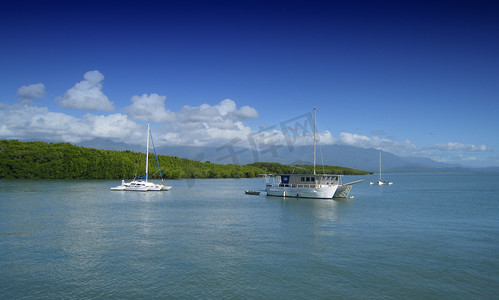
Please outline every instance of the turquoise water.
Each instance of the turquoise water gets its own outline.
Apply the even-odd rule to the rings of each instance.
[[[109,191],[120,181],[0,181],[0,299],[41,298],[216,298],[254,298],[277,299],[299,298],[370,299],[491,299],[499,297],[499,174],[386,174],[385,178],[394,182],[393,186],[371,186],[368,182],[377,176],[348,176],[344,182],[364,178],[366,182],[355,185],[351,193],[356,198],[342,201],[285,199],[272,197],[245,195],[244,189],[257,190],[263,188],[263,179],[179,180],[167,182],[174,187],[170,192],[146,193]]]

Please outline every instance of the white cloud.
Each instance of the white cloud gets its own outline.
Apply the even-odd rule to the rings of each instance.
[[[138,124],[132,120],[129,119],[128,116],[118,113],[106,116],[100,115],[94,115],[88,114],[83,118],[83,122],[89,127],[88,135],[100,138],[107,138],[128,143],[137,143],[137,141],[142,141],[145,134],[145,130],[144,126]]]
[[[31,100],[37,98],[43,98],[45,95],[45,88],[44,84],[40,83],[36,83],[38,84],[34,84],[23,86],[22,86],[18,89],[17,94],[18,98],[22,100]]]
[[[50,112],[46,107],[39,107],[28,105],[15,105],[11,106],[0,106],[0,117],[3,121],[0,127],[0,138],[8,138],[51,141],[59,141],[76,143],[97,138],[105,138],[123,142],[131,142],[141,138],[144,134],[141,126],[130,120],[126,115],[118,114],[114,114],[107,116],[99,116],[89,114],[80,119],[63,113]]]
[[[231,128],[213,127],[205,126],[207,124],[197,124],[197,126],[185,126],[180,123],[175,123],[166,127],[164,133],[160,138],[163,144],[174,145],[214,146],[220,146],[234,139],[238,139],[241,143],[238,143],[237,146],[247,146],[247,140],[245,139],[251,132],[251,128],[245,126],[241,124],[234,126]]]
[[[163,127],[155,128],[155,139],[156,145],[208,145],[219,146],[237,138],[241,139],[246,147],[248,143],[247,137],[253,132],[251,128],[243,124],[241,120],[257,115],[256,110],[250,107],[238,109],[233,100],[225,100],[213,106],[206,104],[196,107],[184,106],[178,114],[165,109],[164,104],[166,97],[155,94],[132,97],[132,105],[126,108],[127,115],[119,113],[107,115],[88,114],[81,118],[74,117],[68,114],[52,112],[45,107],[38,107],[34,105],[23,105],[19,104],[11,106],[0,104],[0,118],[3,122],[0,126],[0,138],[34,139],[49,141],[60,141],[76,143],[97,138],[111,139],[116,142],[121,142],[139,144],[143,143],[144,130],[143,125],[137,124],[135,120],[163,123]]]
[[[225,116],[236,111],[237,109],[235,102],[229,99],[225,99],[218,104],[213,107],[221,114],[219,115]]]
[[[84,79],[67,91],[62,98],[60,97],[56,99],[63,107],[90,110],[97,110],[110,111],[114,110],[114,105],[102,91],[102,83],[104,79],[104,75],[95,69],[94,71],[90,71],[84,74]]]
[[[184,106],[176,115],[175,121],[167,124],[166,129],[167,133],[162,137],[170,144],[192,144],[200,146],[205,145],[222,145],[236,138],[242,142],[236,146],[248,146],[247,136],[252,133],[252,129],[246,126],[241,122],[247,119],[259,117],[257,111],[249,106],[244,106],[238,109],[234,100],[226,99],[215,105],[203,104],[198,107]]]
[[[241,109],[235,112],[235,116],[239,118],[241,120],[243,120],[251,118],[257,118],[259,117],[258,113],[255,109],[248,106],[242,106]]]
[[[141,96],[133,96],[131,99],[132,103],[133,104],[125,108],[126,114],[130,116],[132,119],[137,120],[152,122],[164,122],[173,121],[175,118],[175,114],[165,109],[165,104],[166,96],[161,96],[154,93],[149,95],[145,94]]]
[[[341,132],[340,135],[339,142],[346,145],[355,146],[365,148],[378,147],[380,143],[381,138],[375,137],[371,138],[363,135],[354,134],[343,132]]]
[[[420,148],[408,140],[403,141],[399,141],[393,140],[386,138],[382,138],[378,136],[368,137],[368,136],[349,133],[345,132],[341,132],[339,139],[335,140],[334,143],[358,147],[365,148],[372,148],[379,149],[399,155],[405,156],[406,155],[411,155],[415,152],[419,150]]]
[[[74,140],[66,140],[62,137],[78,127],[79,120],[71,116],[61,113],[50,112],[47,108],[27,105],[14,105],[0,110],[0,116],[3,121],[0,133],[1,137],[24,139],[31,139],[35,138],[39,140],[45,140],[43,139],[53,140],[54,137],[59,140],[68,141]]]
[[[338,139],[334,139],[334,144],[341,144],[364,148],[372,148],[379,149],[401,156],[427,157],[439,162],[454,163],[465,163],[484,159],[482,153],[493,151],[491,147],[484,145],[463,144],[454,142],[442,143],[423,148],[413,144],[410,140],[400,141],[394,140],[387,138],[382,138],[378,136],[368,136],[342,132]],[[462,155],[463,154],[456,155],[451,153],[455,153],[458,151],[470,153],[478,153],[473,156],[468,154]]]
[[[442,151],[456,151],[475,152],[489,152],[493,150],[485,145],[482,145],[478,146],[471,144],[465,144],[454,142],[449,142],[447,143],[443,143],[432,145],[427,148],[432,149],[434,149]]]
[[[238,110],[235,102],[230,99],[226,99],[213,106],[207,104],[203,104],[198,107],[184,106],[178,114],[179,121],[184,122],[201,122],[212,126],[228,128],[234,126],[234,122],[243,121],[249,118],[258,118],[258,113],[255,109],[248,106],[244,106]]]

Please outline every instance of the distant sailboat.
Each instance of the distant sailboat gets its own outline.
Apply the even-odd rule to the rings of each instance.
[[[371,182],[369,183],[372,185],[392,185],[393,183],[394,182],[385,181],[381,179],[381,149],[379,152],[379,179],[377,181]]]
[[[126,182],[122,179],[122,183],[120,186],[112,187],[111,190],[118,191],[167,191],[171,189],[171,186],[165,186],[163,183],[159,184],[148,181],[148,169],[149,147],[149,136],[152,138],[149,124],[147,124],[146,152],[146,156],[145,177],[138,177],[141,179],[135,179],[130,182]],[[159,161],[158,163],[158,167],[161,177],[161,171],[159,167]]]

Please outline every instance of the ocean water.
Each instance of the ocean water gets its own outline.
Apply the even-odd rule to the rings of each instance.
[[[52,181],[0,180],[0,299],[7,299],[128,299],[133,298],[290,299],[499,299],[499,174],[385,174],[385,179],[395,182],[393,186],[371,186],[368,182],[376,176],[346,176],[344,182],[363,178],[367,181],[355,185],[348,200],[308,200],[245,195],[244,190],[260,190],[264,184],[263,179],[178,180],[167,182],[174,187],[171,191],[143,193],[109,191],[120,181]]]

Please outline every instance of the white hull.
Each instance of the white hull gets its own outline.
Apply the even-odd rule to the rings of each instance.
[[[371,185],[392,185],[393,183],[394,182],[390,182],[379,180],[375,182],[370,182]]]
[[[124,191],[126,187],[124,186],[115,186],[117,187],[112,187],[111,190],[116,191]]]
[[[110,188],[112,189],[110,190],[119,191],[143,191],[141,192],[148,191],[167,191],[171,189],[173,187],[169,186],[166,186],[162,184],[156,184],[151,182],[143,181],[133,181],[129,183],[124,183],[126,182],[122,181],[122,185]]]
[[[332,199],[338,187],[337,184],[333,186],[306,188],[282,187],[267,187],[266,190],[268,196],[288,197],[301,198],[327,199]]]
[[[124,191],[126,188],[130,186],[130,183],[128,183],[123,180],[122,179],[122,184],[120,186],[112,187],[111,190],[116,191]]]

